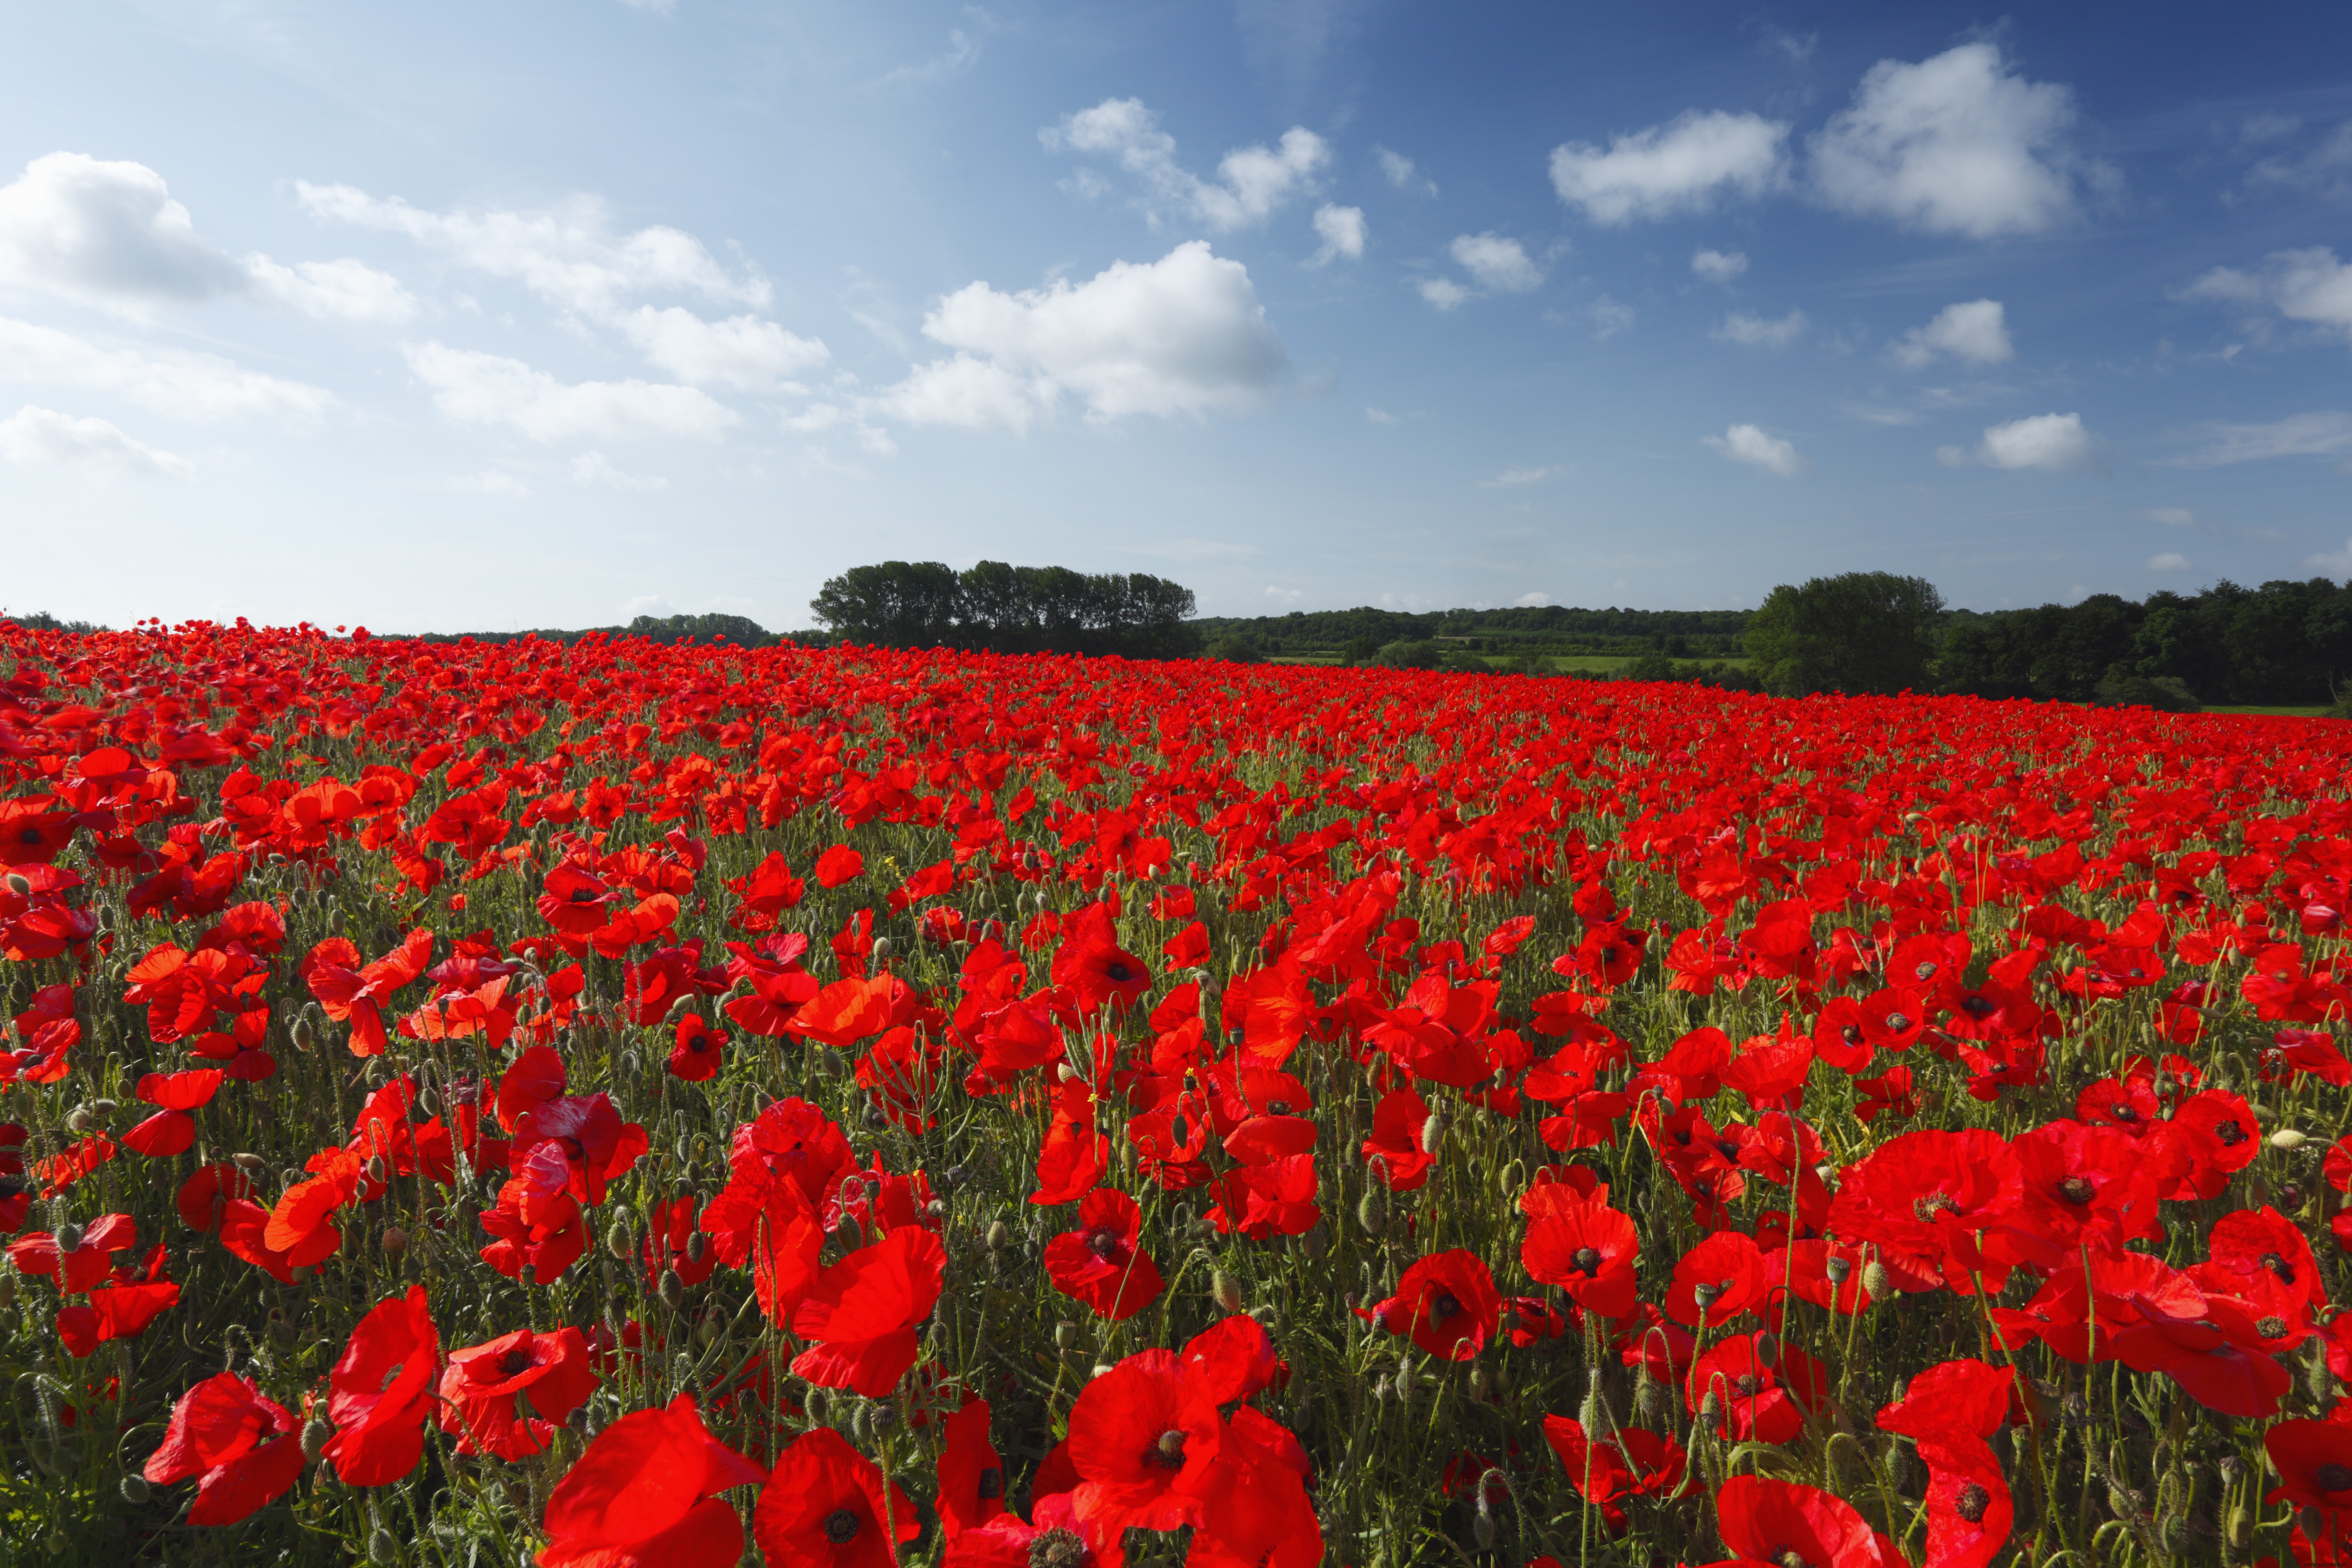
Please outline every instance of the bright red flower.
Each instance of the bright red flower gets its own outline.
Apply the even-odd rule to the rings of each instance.
[[[679,1394],[665,1408],[638,1411],[619,1419],[596,1436],[551,1494],[542,1523],[551,1542],[536,1557],[541,1568],[731,1568],[742,1556],[742,1525],[733,1507],[715,1493],[767,1479],[761,1468],[721,1444],[706,1430],[690,1394]]]
[[[111,1254],[135,1245],[135,1223],[130,1214],[115,1213],[101,1217],[86,1227],[69,1225],[54,1233],[36,1233],[8,1244],[6,1254],[16,1270],[24,1275],[54,1277],[61,1293],[85,1292],[103,1281],[111,1268]]]
[[[536,1334],[527,1328],[476,1346],[452,1351],[439,1384],[441,1429],[458,1436],[457,1454],[487,1453],[515,1461],[545,1451],[556,1427],[593,1392],[599,1382],[581,1330],[568,1326],[551,1334]],[[531,1415],[525,1416],[518,1411],[517,1394],[526,1396]]]
[[[1570,1198],[1553,1203],[1544,1214],[1532,1220],[1521,1249],[1522,1262],[1531,1279],[1563,1289],[1580,1306],[1604,1318],[1618,1319],[1633,1309],[1638,1285],[1635,1266],[1639,1254],[1638,1230],[1630,1217],[1600,1203]]]
[[[1224,1426],[1208,1392],[1170,1351],[1150,1350],[1130,1356],[1087,1384],[1069,1412],[1068,1455],[1082,1480],[1072,1497],[1076,1518],[1114,1543],[1128,1527],[1166,1531],[1202,1522],[1202,1498],[1223,1450]]]
[[[330,1374],[329,1416],[338,1430],[323,1451],[345,1484],[359,1487],[383,1486],[408,1475],[422,1454],[425,1420],[434,1413],[440,1345],[422,1286],[412,1285],[404,1294],[385,1299],[360,1321]]]
[[[727,1036],[694,1013],[682,1014],[675,1031],[667,1066],[670,1073],[683,1081],[703,1082],[716,1076],[723,1063],[723,1048],[727,1043]]]
[[[982,1526],[1006,1513],[1004,1463],[990,1441],[990,1405],[986,1400],[971,1397],[942,1424],[944,1440],[938,1463],[939,1493],[936,1505],[944,1539],[951,1544],[961,1532]]]
[[[1417,1191],[1425,1182],[1433,1159],[1422,1145],[1421,1133],[1432,1111],[1417,1090],[1407,1087],[1385,1093],[1374,1107],[1372,1131],[1361,1147],[1366,1162],[1380,1161],[1375,1167],[1392,1191]]]
[[[890,1568],[897,1561],[897,1543],[913,1540],[922,1532],[914,1504],[895,1484],[885,1485],[880,1470],[831,1427],[817,1427],[798,1437],[780,1457],[753,1512],[752,1533],[770,1568]]]
[[[1828,1397],[1828,1378],[1819,1363],[1801,1351],[1781,1346],[1761,1332],[1727,1339],[1709,1348],[1694,1367],[1685,1391],[1687,1403],[1695,1414],[1711,1394],[1722,1410],[1717,1434],[1727,1441],[1759,1440],[1774,1444],[1787,1444],[1802,1431],[1806,1416],[1821,1408]]]
[[[1112,1188],[1096,1188],[1081,1200],[1078,1229],[1055,1236],[1046,1242],[1041,1260],[1056,1291],[1083,1303],[1099,1316],[1117,1321],[1131,1317],[1158,1298],[1164,1283],[1150,1256],[1139,1251],[1142,1211],[1134,1197]]]
[[[1664,1306],[1668,1317],[1693,1327],[1717,1327],[1743,1312],[1764,1306],[1777,1279],[1766,1271],[1762,1254],[1754,1239],[1741,1232],[1726,1230],[1714,1233],[1677,1260]],[[1703,1309],[1698,1299],[1703,1288],[1709,1297]]]
[[[1726,1547],[1742,1559],[1789,1568],[1902,1568],[1903,1559],[1881,1540],[1855,1508],[1820,1488],[1738,1474],[1727,1479],[1716,1493],[1717,1529]]]
[[[849,1388],[870,1399],[890,1394],[918,1357],[916,1326],[929,1317],[942,1288],[946,1253],[938,1237],[919,1226],[897,1228],[880,1241],[854,1252],[821,1274],[792,1316],[793,1332],[817,1342],[793,1359],[792,1372],[822,1386]]]
[[[864,858],[858,851],[845,845],[835,844],[819,855],[814,867],[815,879],[823,889],[832,889],[864,874]]]
[[[1498,1325],[1500,1300],[1486,1264],[1473,1252],[1458,1249],[1420,1258],[1400,1278],[1396,1293],[1364,1314],[1391,1333],[1409,1333],[1415,1344],[1428,1353],[1462,1362],[1475,1356]]]
[[[2341,1520],[2352,1519],[2352,1426],[2341,1422],[2295,1419],[2277,1423],[2264,1434],[2264,1447],[2281,1480],[2266,1496],[2266,1502],[2287,1501],[2299,1508],[2315,1508]]]
[[[1568,1480],[1587,1500],[1601,1509],[1604,1521],[1612,1531],[1623,1531],[1629,1521],[1622,1499],[1673,1493],[1682,1483],[1687,1456],[1678,1442],[1638,1427],[1618,1429],[1614,1440],[1592,1440],[1576,1419],[1549,1415],[1543,1420],[1544,1435],[1561,1464]]]
[[[1846,1170],[1829,1215],[1828,1231],[1846,1240],[1874,1243],[1894,1258],[1929,1273],[1940,1273],[1957,1294],[2000,1289],[2018,1258],[2009,1231],[2023,1203],[2024,1172],[2017,1155],[1999,1134],[1980,1128],[1958,1131],[1927,1130],[1901,1134]]]
[[[224,1372],[194,1385],[175,1405],[163,1442],[141,1470],[144,1479],[159,1487],[198,1477],[197,1495],[185,1519],[193,1526],[236,1524],[289,1490],[299,1479],[304,1464],[297,1419],[290,1411],[262,1394],[252,1380]]]

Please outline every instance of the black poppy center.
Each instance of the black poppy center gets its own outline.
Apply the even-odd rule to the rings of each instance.
[[[1125,984],[1134,978],[1134,972],[1122,961],[1115,960],[1106,966],[1105,973],[1109,980],[1115,984]]]
[[[498,1363],[499,1370],[503,1376],[513,1377],[530,1368],[534,1360],[529,1352],[518,1348],[509,1350],[502,1354]]]
[[[1077,1568],[1088,1559],[1082,1538],[1074,1531],[1064,1529],[1053,1529],[1038,1532],[1031,1542],[1027,1559],[1030,1568]]]
[[[1963,1000],[1962,1006],[1966,1011],[1978,1017],[1983,1017],[1997,1010],[1997,1005],[1990,998],[1980,994],[1971,994]]]
[[[1753,1373],[1741,1374],[1732,1380],[1732,1385],[1738,1394],[1744,1398],[1753,1398],[1759,1391],[1759,1379]]]
[[[1576,1269],[1589,1276],[1595,1276],[1603,1259],[1597,1249],[1587,1247],[1579,1249],[1574,1255],[1572,1261]]]
[[[1960,1206],[1953,1197],[1945,1193],[1934,1192],[1915,1200],[1914,1208],[1915,1216],[1924,1222],[1931,1222],[1938,1213],[1958,1213]]]
[[[2119,1102],[2110,1107],[2110,1114],[2116,1121],[2126,1123],[2136,1122],[2139,1118],[2136,1110],[2127,1104]]]
[[[2312,1483],[2322,1492],[2334,1493],[2352,1489],[2352,1468],[2339,1464],[2331,1463],[2319,1466],[2312,1473]]]
[[[1859,1026],[1848,1025],[1842,1031],[1842,1038],[1848,1047],[1859,1047],[1864,1043],[1866,1037]]]
[[[1955,1500],[1955,1509],[1963,1520],[1971,1524],[1981,1524],[1991,1500],[1990,1492],[1981,1485],[1972,1482],[1962,1488]]]
[[[1276,1100],[1269,1102],[1267,1109],[1268,1115],[1286,1116],[1291,1114],[1291,1108],[1287,1100]]]
[[[2283,1317],[2273,1315],[2259,1319],[2256,1324],[2258,1333],[2265,1340],[2274,1340],[2284,1337],[2289,1331],[2289,1325]]]
[[[1116,1256],[1120,1247],[1120,1237],[1108,1229],[1096,1229],[1087,1235],[1087,1247],[1097,1258],[1108,1260]]]
[[[2273,1252],[2263,1255],[2259,1261],[2261,1266],[2286,1283],[2293,1284],[2295,1279],[2294,1268],[2278,1253]]]
[[[2215,1138],[2226,1147],[2233,1147],[2246,1141],[2249,1135],[2244,1128],[2234,1119],[2218,1123],[2213,1131]]]
[[[828,1540],[837,1545],[845,1545],[856,1538],[861,1527],[860,1518],[855,1510],[846,1507],[836,1510],[825,1517],[823,1527]]]
[[[1182,1429],[1171,1429],[1163,1432],[1156,1443],[1144,1456],[1147,1462],[1160,1468],[1173,1470],[1183,1468],[1186,1460],[1185,1448],[1187,1435]]]
[[[1443,1323],[1462,1310],[1461,1303],[1452,1292],[1440,1292],[1432,1302],[1431,1315],[1433,1321]]]
[[[1003,1479],[1002,1468],[988,1466],[980,1472],[977,1483],[977,1496],[983,1500],[1000,1499],[1003,1494]]]
[[[1781,1547],[1771,1556],[1770,1561],[1780,1568],[1813,1568],[1811,1561],[1793,1548]]]
[[[2056,1185],[2057,1194],[2069,1204],[2080,1205],[2088,1204],[2095,1194],[2095,1185],[2087,1178],[2078,1174],[2062,1179]]]

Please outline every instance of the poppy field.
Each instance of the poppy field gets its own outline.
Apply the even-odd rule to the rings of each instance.
[[[2352,1243],[2350,724],[1907,697],[1807,699],[1422,672],[614,640],[441,643],[160,622],[85,636],[0,625],[0,1530],[23,1563],[1024,1568],[1738,1564],[1745,1568],[2336,1563],[2352,1557],[2352,1317],[2332,1305]]]

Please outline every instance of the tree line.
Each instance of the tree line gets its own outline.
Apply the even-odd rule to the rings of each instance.
[[[939,647],[1006,653],[1069,653],[1160,659],[1192,657],[1202,649],[1201,633],[1190,622],[1196,605],[1192,591],[1177,583],[1148,574],[1086,574],[1057,566],[1034,567],[983,561],[961,573],[941,563],[887,562],[852,569],[824,583],[810,607],[830,635],[840,641],[899,647]]]

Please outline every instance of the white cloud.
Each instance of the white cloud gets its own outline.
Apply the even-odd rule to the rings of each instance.
[[[2099,468],[2094,444],[2078,414],[2050,414],[2024,418],[1986,428],[1979,446],[1968,456],[1979,463],[2006,470],[2087,471]]]
[[[1177,163],[1175,140],[1158,127],[1156,116],[1138,99],[1108,99],[1095,107],[1066,115],[1059,125],[1042,130],[1039,136],[1047,148],[1114,158],[1120,167],[1143,184],[1150,196],[1223,232],[1261,223],[1295,197],[1313,191],[1316,175],[1331,161],[1328,147],[1320,137],[1300,126],[1286,131],[1275,150],[1258,144],[1229,152],[1219,163],[1217,182],[1203,181]]]
[[[1441,311],[1451,311],[1470,299],[1470,291],[1450,279],[1434,278],[1419,280],[1416,287],[1425,301]]]
[[[264,255],[249,257],[247,266],[253,294],[263,301],[317,319],[397,324],[408,321],[415,312],[417,302],[397,278],[352,259],[280,266]]]
[[[1590,311],[1596,338],[1604,340],[1632,330],[1637,318],[1633,308],[1617,301],[1604,293],[1591,305]]]
[[[2339,262],[2331,247],[2316,247],[2273,253],[2257,272],[2215,268],[2185,290],[2186,297],[2273,307],[2288,320],[2313,323],[2352,337],[2352,264]]]
[[[1522,607],[1538,607],[1548,605],[1552,598],[1548,593],[1538,591],[1522,595],[1513,601],[1514,605]]]
[[[2193,512],[2187,509],[2168,507],[2145,510],[2138,514],[2141,520],[2180,528],[2192,528],[2197,526],[2197,520]]]
[[[1889,217],[1907,226],[1980,239],[2047,231],[2076,216],[2078,185],[2107,183],[2113,172],[2077,154],[2071,142],[2077,118],[2070,89],[2059,84],[2030,82],[2011,71],[1996,44],[1966,44],[1916,64],[1881,59],[1863,78],[1851,102],[1811,141],[1811,179],[1816,194],[1831,206],[1855,215]]]
[[[1727,458],[1786,478],[1793,478],[1803,468],[1802,461],[1792,444],[1785,439],[1772,437],[1753,424],[1734,424],[1721,437],[1708,436],[1703,438],[1705,444]]]
[[[1610,225],[1703,210],[1726,193],[1754,199],[1785,182],[1784,144],[1790,125],[1751,113],[1690,110],[1666,124],[1613,137],[1607,152],[1582,142],[1559,146],[1550,155],[1550,174],[1559,197],[1596,222]]]
[[[1362,256],[1368,238],[1368,228],[1362,208],[1325,204],[1313,216],[1313,226],[1322,244],[1309,265],[1321,266],[1340,256],[1354,259]]]
[[[1556,467],[1546,466],[1542,467],[1507,468],[1494,478],[1478,481],[1479,487],[1491,489],[1516,488],[1538,482],[1560,471]]]
[[[2286,458],[2332,456],[2352,450],[2352,415],[2342,411],[2318,411],[2264,424],[2210,424],[2201,427],[2202,447],[2175,462],[2175,466],[2201,468]]]
[[[2172,573],[2186,572],[2193,569],[2188,558],[2177,552],[2163,552],[2149,557],[2144,563],[2144,570],[2153,573]]]
[[[621,0],[622,4],[631,9],[665,17],[674,16],[677,0]]]
[[[614,324],[651,363],[692,385],[715,385],[748,391],[786,390],[790,374],[827,363],[831,354],[822,341],[799,337],[772,321],[745,313],[717,321],[706,321],[683,308],[642,306],[615,319]]]
[[[883,411],[908,422],[1003,426],[1022,431],[1048,416],[1065,391],[1084,403],[1088,418],[1102,422],[1140,413],[1167,416],[1247,409],[1262,404],[1284,374],[1287,361],[1242,263],[1214,256],[1206,241],[1192,241],[1151,264],[1116,263],[1082,285],[1057,279],[1049,289],[1006,293],[977,281],[941,300],[924,320],[924,334],[959,353],[953,359],[924,364],[878,401]]]
[[[1271,585],[1263,590],[1266,598],[1278,604],[1292,605],[1301,603],[1307,595],[1305,591]]]
[[[1439,194],[1436,184],[1417,170],[1414,161],[1384,147],[1375,146],[1374,153],[1382,173],[1393,188],[1411,194],[1433,197]]]
[[[1788,346],[1807,331],[1810,322],[1801,310],[1793,310],[1785,316],[1775,320],[1740,312],[1731,312],[1711,334],[1716,340],[1747,346],[1778,350]]]
[[[236,260],[198,234],[187,207],[171,197],[163,177],[143,164],[58,152],[33,160],[17,180],[0,189],[0,285],[20,285],[134,315],[149,306],[240,296],[316,318],[397,322],[414,313],[415,300],[396,279],[353,259],[280,265],[261,254]]]
[[[336,402],[325,390],[244,370],[215,355],[184,353],[149,354],[128,349],[107,349],[61,331],[0,317],[0,380],[115,394],[171,417],[205,422],[242,415],[278,416],[299,424],[315,419]]]
[[[193,474],[194,466],[184,458],[140,444],[109,421],[93,417],[76,417],[27,404],[0,424],[0,460],[22,467],[73,467],[105,473],[181,479]]]
[[[446,416],[461,423],[509,426],[533,441],[552,443],[576,439],[623,440],[656,438],[719,439],[740,417],[695,387],[635,381],[564,384],[519,360],[448,347],[437,342],[403,345],[411,371],[433,391],[435,405]]]
[[[1450,244],[1450,254],[1482,287],[1499,292],[1526,292],[1538,288],[1543,280],[1543,273],[1517,240],[1490,232],[1459,236]]]
[[[1948,306],[1925,326],[1912,329],[1889,350],[1894,359],[1904,367],[1916,370],[1927,366],[1939,354],[1948,354],[1972,364],[2003,363],[2014,357],[2013,346],[2006,326],[2004,306],[1999,301],[1984,299]]]
[[[2345,548],[2341,551],[2316,552],[2305,558],[2305,565],[2335,574],[2352,576],[2352,538],[2347,538]]]
[[[1366,406],[1365,415],[1367,423],[1378,426],[1392,426],[1398,423],[1396,416],[1378,407]]]
[[[532,493],[528,485],[516,476],[502,470],[491,469],[478,475],[461,476],[450,481],[450,489],[461,493],[511,500],[526,499]]]
[[[740,279],[728,271],[693,235],[658,225],[615,236],[603,202],[584,195],[549,210],[433,213],[397,198],[378,198],[353,187],[296,183],[296,191],[302,204],[320,218],[406,237],[473,270],[519,283],[546,300],[599,321],[611,318],[626,295],[656,291],[688,292],[723,301],[764,307],[772,296],[769,284],[755,273]]]
[[[1700,248],[1694,252],[1691,261],[1691,268],[1694,274],[1705,280],[1722,285],[1728,285],[1745,273],[1748,267],[1748,258],[1742,250],[1720,251],[1710,248]]]
[[[648,493],[667,489],[668,480],[659,476],[628,474],[619,469],[600,452],[591,451],[575,457],[570,467],[570,475],[574,482],[634,493]]]

